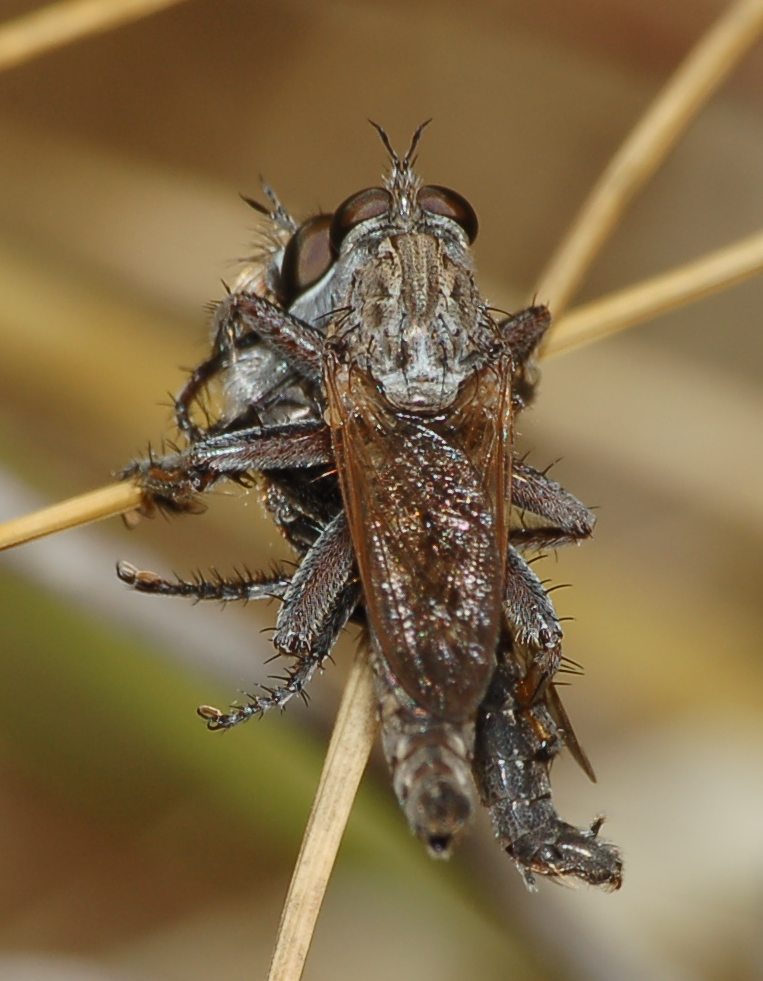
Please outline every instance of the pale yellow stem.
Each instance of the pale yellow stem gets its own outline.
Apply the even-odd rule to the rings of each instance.
[[[140,507],[143,498],[140,489],[132,483],[116,483],[69,499],[0,525],[0,551],[54,533],[132,511]]]
[[[763,31],[763,0],[740,0],[730,6],[690,53],[613,157],[584,203],[568,232],[563,238],[541,276],[535,292],[538,301],[549,306],[554,316],[559,316],[571,299],[602,245],[618,223],[631,199],[659,167],[691,121]]]
[[[0,24],[0,71],[16,66],[54,49],[91,35],[103,32],[154,13],[179,3],[184,0],[61,0]]]
[[[648,321],[663,313],[734,285],[763,270],[763,232],[660,275],[576,308],[561,317],[551,334],[543,352],[546,357],[565,353],[624,330],[640,322]]]
[[[372,675],[365,653],[362,649],[356,656],[346,684],[320,780],[283,910],[274,953],[268,976],[269,981],[286,981],[300,977],[328,882],[349,815],[377,731]]]

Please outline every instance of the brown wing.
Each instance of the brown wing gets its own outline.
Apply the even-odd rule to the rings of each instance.
[[[401,686],[418,704],[437,717],[455,722],[473,718],[494,670],[507,546],[504,518],[510,437],[509,369],[491,366],[473,376],[446,417],[431,419],[394,412],[365,374],[338,364],[329,356],[327,367],[330,421],[342,489],[364,592],[369,623],[374,641]]]
[[[568,715],[563,705],[556,686],[552,684],[548,686],[545,698],[546,706],[558,728],[562,731],[565,744],[573,757],[592,782],[596,783],[596,776],[591,763],[576,736]]]

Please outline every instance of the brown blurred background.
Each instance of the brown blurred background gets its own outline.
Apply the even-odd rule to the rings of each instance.
[[[153,17],[60,50],[0,76],[0,451],[0,514],[6,518],[108,482],[111,473],[168,431],[167,396],[206,349],[205,302],[218,296],[248,248],[254,219],[236,193],[258,194],[261,173],[298,216],[377,181],[385,156],[365,118],[378,119],[402,148],[418,121],[433,116],[418,158],[424,179],[459,188],[482,216],[477,254],[484,291],[497,306],[519,307],[594,178],[686,51],[724,6],[716,0],[667,5],[651,0],[403,3],[191,1]],[[601,512],[595,542],[548,561],[545,574],[575,587],[557,595],[560,613],[577,617],[567,630],[567,653],[587,669],[565,698],[600,779],[593,787],[567,758],[554,769],[559,812],[579,824],[602,812],[627,861],[624,889],[615,895],[543,885],[530,896],[483,821],[450,865],[431,863],[407,834],[379,758],[368,772],[306,968],[307,979],[742,979],[763,977],[763,670],[761,624],[763,283],[758,280],[546,366],[538,407],[523,421],[524,442],[537,466],[561,456],[556,477]],[[116,521],[23,548],[0,563],[2,686],[0,694],[0,979],[177,979],[262,977],[354,640],[344,641],[330,670],[313,684],[313,702],[221,737],[207,734],[193,712],[199,702],[223,704],[268,675],[266,634],[275,608],[208,608],[131,594],[113,576],[117,557],[159,571],[266,566],[289,553],[262,516],[256,494],[217,493],[204,517],[146,522],[130,534]],[[584,295],[593,298],[763,227],[763,50],[757,48],[706,110],[631,212],[595,267]],[[3,0],[2,20],[40,5]]]

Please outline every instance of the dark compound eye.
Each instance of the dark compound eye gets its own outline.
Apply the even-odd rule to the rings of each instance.
[[[369,219],[379,217],[387,213],[390,206],[390,196],[388,191],[380,187],[372,187],[358,192],[347,199],[338,207],[334,214],[331,224],[330,237],[332,246],[337,253],[343,241],[349,231],[360,223]]]
[[[418,191],[417,200],[420,208],[427,212],[449,218],[457,223],[464,231],[470,244],[474,242],[478,231],[478,221],[475,211],[467,200],[459,193],[443,186],[435,185],[425,185]]]
[[[327,214],[320,214],[307,220],[301,225],[290,239],[285,250],[281,270],[281,286],[282,300],[288,305],[322,278],[333,262],[333,256],[330,245],[329,234],[332,216]]]

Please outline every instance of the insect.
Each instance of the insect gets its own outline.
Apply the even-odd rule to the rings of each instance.
[[[560,820],[551,801],[549,769],[564,744],[592,777],[591,767],[575,738],[553,680],[563,664],[561,627],[550,600],[524,553],[583,540],[593,531],[594,517],[575,497],[514,453],[515,418],[533,397],[536,380],[532,357],[551,320],[541,305],[499,318],[480,296],[470,251],[478,230],[477,216],[465,198],[444,186],[422,184],[413,168],[424,123],[401,158],[377,125],[391,164],[384,185],[355,192],[334,211],[296,224],[267,187],[270,208],[248,202],[269,218],[270,232],[256,261],[214,310],[211,355],[195,369],[175,402],[182,447],[134,463],[122,475],[138,481],[149,502],[173,511],[198,511],[198,497],[223,479],[262,484],[266,506],[301,560],[295,573],[169,580],[120,562],[120,579],[141,592],[225,600],[277,597],[281,602],[273,642],[277,653],[292,660],[279,685],[226,712],[204,705],[198,710],[211,730],[228,729],[302,694],[350,618],[367,625],[386,755],[395,792],[410,827],[434,856],[447,856],[475,812],[476,792],[490,811],[497,837],[531,887],[537,875],[575,878],[614,889],[621,884],[622,863],[617,848],[599,838],[600,820],[582,831]],[[199,415],[215,386],[219,404]]]

